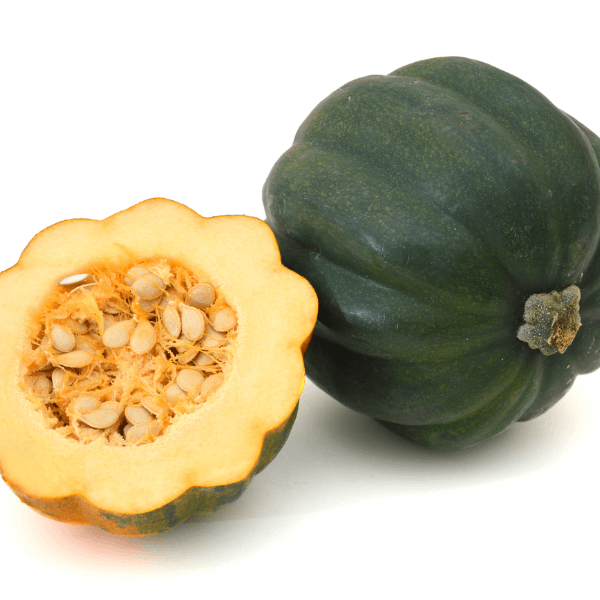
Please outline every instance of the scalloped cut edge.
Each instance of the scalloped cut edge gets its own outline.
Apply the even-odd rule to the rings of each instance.
[[[274,458],[272,432],[288,429],[276,451],[287,439],[304,381],[303,357],[317,317],[317,296],[308,281],[283,266],[273,232],[262,220],[245,216],[224,216],[205,218],[175,201],[155,197],[101,221],[79,219],[60,222],[34,236],[16,265],[0,275],[0,284],[5,302],[0,310],[0,331],[5,342],[0,350],[0,376],[4,382],[4,395],[0,403],[0,470],[4,479],[23,501],[52,518],[81,523],[96,521],[92,514],[127,515],[129,520],[161,509],[173,511],[173,502],[181,504],[181,497],[204,497],[193,489],[222,490],[217,496],[231,497],[231,486],[240,487]],[[21,350],[34,331],[41,298],[45,298],[56,283],[73,272],[85,272],[98,263],[112,269],[124,263],[158,256],[181,263],[218,286],[239,317],[231,373],[206,408],[179,421],[168,433],[149,444],[132,448],[92,447],[60,439],[44,427],[41,416],[32,411],[18,385]],[[207,512],[204,499],[194,510],[188,508],[173,512],[183,519],[197,512]],[[147,535],[133,525],[129,535]]]

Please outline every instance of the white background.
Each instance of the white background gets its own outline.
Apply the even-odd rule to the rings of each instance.
[[[485,61],[523,78],[593,130],[600,132],[598,42],[590,3],[573,1],[556,8],[542,2],[336,2],[305,0],[298,2],[53,2],[4,1],[0,5],[0,271],[11,266],[34,233],[59,220],[77,217],[102,219],[147,197],[163,196],[183,202],[204,215],[238,213],[264,218],[260,191],[273,163],[290,145],[298,125],[321,99],[349,80],[370,74],[385,73],[420,59],[456,54]],[[204,520],[153,538],[125,539],[88,527],[68,526],[45,519],[27,508],[2,484],[0,488],[0,560],[3,593],[18,588],[21,597],[154,598],[178,595],[205,597],[428,598],[596,598],[597,593],[599,519],[598,464],[600,460],[599,374],[579,378],[571,392],[549,413],[472,449],[447,454],[425,450],[394,436],[370,420],[344,408],[309,383],[303,395],[298,421],[282,453],[238,502]]]

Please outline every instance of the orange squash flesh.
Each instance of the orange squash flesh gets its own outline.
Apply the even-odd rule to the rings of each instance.
[[[316,320],[317,302],[313,289],[304,279],[282,266],[274,235],[261,220],[243,216],[203,218],[181,204],[163,199],[150,199],[103,221],[81,219],[61,222],[41,232],[28,245],[16,266],[0,274],[0,470],[4,479],[22,500],[46,516],[67,522],[93,524],[124,535],[148,535],[170,528],[192,515],[208,512],[239,495],[257,472],[273,459],[289,434],[304,381],[303,355]],[[22,388],[23,354],[39,327],[40,307],[59,281],[72,274],[89,272],[94,267],[121,269],[135,261],[163,257],[204,276],[219,289],[238,316],[238,332],[232,343],[231,367],[224,382],[202,409],[184,416],[153,442],[138,446],[87,445],[62,438],[46,427],[43,416],[33,409]]]

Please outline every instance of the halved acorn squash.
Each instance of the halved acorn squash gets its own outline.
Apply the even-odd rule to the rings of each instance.
[[[90,524],[120,535],[139,536],[163,532],[195,515],[209,513],[240,496],[255,474],[271,462],[286,441],[295,418],[304,379],[303,357],[317,316],[317,297],[308,282],[282,265],[274,235],[263,221],[245,216],[202,217],[180,203],[153,198],[102,221],[78,219],[58,223],[36,235],[15,266],[0,275],[0,331],[3,342],[0,353],[0,469],[3,478],[21,500],[45,516],[68,523]]]

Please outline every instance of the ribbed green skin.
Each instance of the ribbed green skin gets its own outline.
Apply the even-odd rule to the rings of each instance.
[[[302,124],[291,147],[274,166],[262,190],[267,219],[277,238],[285,265],[307,278],[317,291],[320,305],[318,322],[306,357],[307,375],[319,386],[348,407],[369,415],[419,443],[436,447],[465,447],[494,436],[516,421],[529,419],[543,413],[566,393],[577,375],[600,367],[600,139],[554,106],[545,97],[523,81],[489,65],[469,59],[452,57],[421,61],[384,76],[369,76],[350,82],[321,102]],[[581,329],[566,353],[544,356],[516,338],[526,299],[532,294],[561,290],[574,283],[581,289]]]

